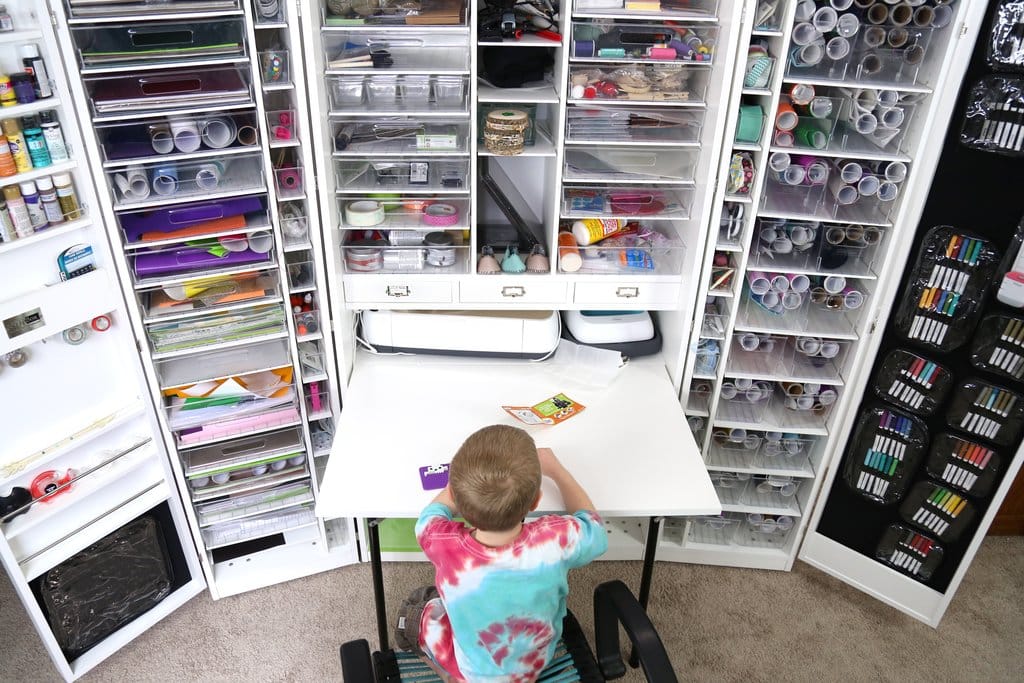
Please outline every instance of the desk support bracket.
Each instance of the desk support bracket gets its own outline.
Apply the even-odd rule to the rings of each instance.
[[[366,520],[367,532],[371,563],[371,567],[379,645],[379,651],[386,651],[389,647],[388,624],[385,601],[379,533],[379,523],[383,520],[372,518]]]

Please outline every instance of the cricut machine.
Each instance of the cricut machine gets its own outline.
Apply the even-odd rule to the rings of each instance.
[[[563,312],[565,327],[561,333],[564,338],[577,343],[620,352],[625,356],[636,357],[657,353],[661,347],[661,339],[650,313],[646,311],[585,311],[568,310]]]
[[[430,311],[366,310],[361,313],[362,339],[382,353],[401,352],[464,356],[529,359],[539,359],[551,354],[559,343],[559,328],[558,311]]]

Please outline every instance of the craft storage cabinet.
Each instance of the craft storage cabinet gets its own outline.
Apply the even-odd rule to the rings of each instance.
[[[38,93],[30,86],[0,111],[8,141],[13,137],[25,155],[0,180],[6,203],[0,261],[6,280],[0,300],[0,390],[4,398],[0,428],[6,436],[0,466],[0,561],[56,669],[65,680],[76,679],[199,592],[206,586],[159,430],[153,403],[145,389],[142,364],[137,360],[133,330],[107,236],[79,120],[46,3],[28,0],[7,6],[16,30],[0,34],[0,73],[23,74],[26,47],[39,56],[45,68],[36,68]],[[117,568],[122,559],[117,545],[133,548],[140,560],[132,577]],[[101,566],[116,586],[103,587],[88,579]],[[41,121],[50,135],[40,144]],[[52,195],[60,189],[63,205]]]
[[[700,271],[729,93],[741,8],[712,0],[661,13],[595,10],[564,1],[554,22],[532,22],[547,31],[502,38],[495,26],[497,8],[485,2],[440,4],[405,18],[398,9],[356,14],[332,3],[317,3],[303,18],[307,69],[310,74],[314,150],[322,164],[317,177],[340,387],[363,355],[356,340],[360,311],[367,309],[496,310],[641,309],[654,311],[664,343],[661,358],[675,387],[680,386],[693,309],[693,292],[685,287]],[[597,244],[559,248],[559,234],[588,219],[635,221],[650,247],[636,263],[619,263],[622,247]],[[610,520],[615,558],[641,557],[647,520]],[[391,520],[382,530],[386,558],[420,557],[408,543],[410,524]],[[678,37],[679,50],[672,59],[652,59],[647,50],[660,35]],[[596,43],[619,46],[617,53],[586,51]],[[561,254],[572,252],[583,267],[566,265]],[[633,45],[633,32],[642,34],[640,47]]]
[[[327,311],[326,276],[323,266],[305,75],[296,5],[235,0],[212,5],[188,0],[174,3],[64,4],[52,8],[74,99],[86,133],[83,146],[100,189],[93,211],[106,225],[115,251],[111,264],[123,283],[129,307],[124,322],[136,335],[151,399],[158,407],[160,440],[169,451],[175,489],[182,500],[207,583],[214,597],[221,597],[339,566],[356,560],[354,529],[348,520],[318,521],[313,511],[340,404]]]

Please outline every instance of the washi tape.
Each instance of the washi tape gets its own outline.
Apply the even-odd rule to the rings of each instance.
[[[380,202],[372,200],[359,200],[348,203],[345,208],[345,220],[348,225],[359,227],[366,227],[380,225],[385,219],[385,210]]]
[[[425,207],[423,212],[422,221],[425,225],[440,227],[446,227],[456,225],[459,219],[458,211],[456,207],[450,204],[442,203],[436,203]]]

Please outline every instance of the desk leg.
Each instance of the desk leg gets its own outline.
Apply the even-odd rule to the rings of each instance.
[[[368,536],[375,607],[380,652],[389,649],[388,622],[385,601],[378,525],[381,520],[375,519],[366,520]]]
[[[637,598],[639,603],[646,610],[649,598],[660,527],[663,517],[649,517],[649,526],[644,553],[641,579]],[[629,660],[630,666],[636,668],[640,665],[636,651],[632,648]]]

